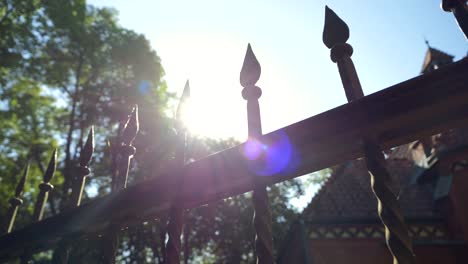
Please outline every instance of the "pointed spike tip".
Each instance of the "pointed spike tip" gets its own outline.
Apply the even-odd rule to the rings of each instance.
[[[134,105],[134,107],[130,116],[130,117],[124,127],[122,134],[122,142],[127,145],[131,144],[135,138],[139,130],[138,106],[139,105]]]
[[[261,72],[261,67],[251,47],[250,43],[249,42],[247,49],[242,68],[240,74],[240,82],[243,87],[251,86],[255,85],[258,80],[259,80]]]
[[[19,181],[15,191],[15,197],[20,198],[24,190],[25,184],[27,177],[27,176],[29,172],[30,165],[29,160],[23,172],[23,174]]]
[[[190,89],[189,80],[187,80],[182,94],[180,98],[178,106],[176,112],[176,120],[179,121],[182,119],[182,114],[183,108],[184,108],[187,101],[189,100],[190,96]]]
[[[84,167],[88,166],[89,163],[91,159],[94,149],[94,126],[91,126],[91,127],[88,134],[87,140],[83,148],[82,149],[80,156],[80,166]]]
[[[345,43],[349,38],[349,29],[346,23],[331,9],[327,6],[325,6],[325,19],[323,35],[323,41],[326,46],[330,49],[337,44],[341,44]]]
[[[49,163],[47,168],[44,174],[43,178],[43,182],[48,183],[49,183],[53,176],[55,172],[56,168],[57,153],[57,149],[54,149],[53,153],[49,161]]]

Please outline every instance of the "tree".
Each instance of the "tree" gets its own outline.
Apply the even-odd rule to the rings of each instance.
[[[140,112],[140,132],[134,143],[137,150],[129,179],[129,185],[150,177],[157,177],[157,172],[168,166],[174,157],[175,137],[172,118],[167,116],[168,102],[174,98],[168,91],[163,78],[164,72],[159,58],[144,36],[122,27],[118,23],[115,9],[90,7],[84,0],[14,1],[4,0],[0,6],[0,51],[4,59],[0,65],[0,116],[2,121],[0,125],[0,168],[5,176],[1,176],[0,201],[7,201],[12,194],[20,171],[29,159],[33,164],[25,195],[25,208],[21,212],[19,226],[30,222],[30,214],[43,166],[53,148],[59,147],[59,171],[54,179],[55,188],[50,198],[48,214],[55,214],[66,208],[82,143],[89,127],[94,124],[96,132],[96,151],[93,159],[91,180],[87,184],[98,189],[98,195],[104,195],[110,192],[110,186],[113,144],[133,105],[138,104]],[[253,261],[254,230],[251,223],[253,211],[249,194],[244,194],[189,211],[183,237],[185,262],[203,262],[248,263]],[[122,262],[135,262],[164,263],[164,247],[167,219],[163,217],[138,224],[123,232],[118,259]],[[269,191],[273,218],[274,241],[277,249],[297,211],[288,204],[289,197],[303,193],[302,187],[296,180],[272,186]],[[71,244],[71,263],[97,263],[101,239],[96,237],[87,237],[85,242],[78,240]],[[189,142],[189,156],[195,160],[238,143],[233,140],[215,141],[195,138]],[[6,205],[0,208],[0,219],[4,219]],[[50,255],[43,255],[43,261],[50,261]]]

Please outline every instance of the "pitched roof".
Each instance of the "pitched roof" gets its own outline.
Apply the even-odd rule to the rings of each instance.
[[[429,66],[430,66],[431,62],[436,61],[442,64],[448,64],[452,62],[453,62],[453,60],[454,56],[448,54],[435,48],[429,47],[426,53],[421,71],[421,73],[427,72],[426,71]]]
[[[367,171],[364,160],[362,160],[351,161],[339,166],[328,180],[322,187],[304,211],[302,216],[304,220],[319,221],[337,220],[345,222],[350,219],[354,220],[365,219],[378,219],[377,208],[377,201],[371,189],[370,182],[370,177]],[[422,185],[416,184],[415,176],[418,175],[418,168],[408,159],[393,159],[387,159],[387,164],[395,184],[392,189],[398,196],[405,217],[431,219],[440,217],[439,212],[434,209],[434,202],[431,192]]]

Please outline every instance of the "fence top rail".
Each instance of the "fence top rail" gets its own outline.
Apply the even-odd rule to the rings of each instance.
[[[267,144],[284,138],[292,148],[291,152],[296,159],[283,170],[261,178],[262,182],[270,185],[338,164],[345,161],[362,157],[362,138],[371,135],[375,136],[383,149],[400,145],[451,128],[467,125],[468,110],[468,57],[431,73],[419,76],[363,98],[309,118],[260,137],[259,141]],[[253,174],[251,164],[243,154],[246,143],[233,148],[222,151],[187,165],[176,171],[169,171],[144,182],[129,187],[122,191],[108,195],[56,216],[41,221],[0,237],[0,261],[21,255],[25,247],[35,252],[49,248],[62,237],[87,234],[97,235],[112,222],[127,225],[133,222],[156,217],[170,209],[176,189],[183,207],[190,208],[253,190]],[[184,179],[180,185],[175,174]]]

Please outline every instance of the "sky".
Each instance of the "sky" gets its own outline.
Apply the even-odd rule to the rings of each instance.
[[[161,60],[169,90],[181,94],[187,78],[190,82],[192,100],[191,111],[192,121],[188,121],[193,134],[218,138],[234,137],[242,141],[247,138],[246,103],[242,97],[239,75],[248,42],[262,66],[262,74],[257,84],[263,92],[260,102],[263,132],[267,133],[346,103],[346,99],[336,65],[329,59],[330,53],[322,41],[325,4],[333,9],[350,27],[350,38],[348,42],[354,49],[353,59],[365,94],[370,94],[419,75],[427,47],[424,40],[428,40],[431,46],[455,56],[455,61],[467,55],[468,45],[452,14],[443,12],[439,7],[440,1],[415,0],[407,1],[353,1],[291,0],[287,1],[271,0],[205,0],[189,1],[173,0],[169,1],[153,0],[91,0],[90,4],[115,8],[119,14],[119,21],[122,26],[143,34],[149,39]]]

